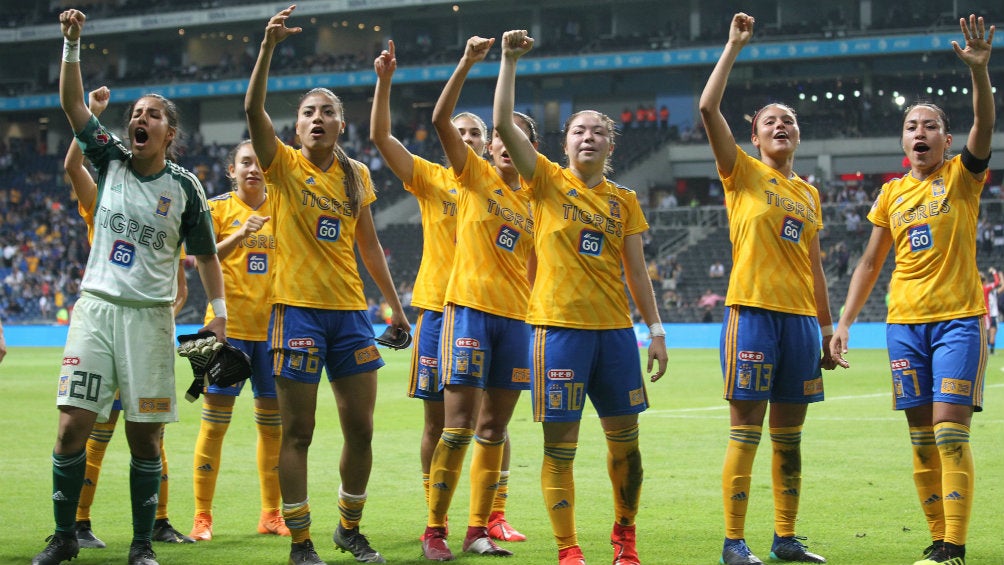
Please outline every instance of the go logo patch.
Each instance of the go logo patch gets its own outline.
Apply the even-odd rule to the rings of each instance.
[[[911,252],[916,252],[930,249],[933,245],[933,237],[928,223],[915,226],[911,226],[907,231]]]
[[[136,251],[134,245],[126,241],[118,240],[113,244],[109,260],[111,263],[124,268],[128,268],[132,266],[135,256]]]
[[[804,223],[796,218],[790,216],[786,216],[783,221],[780,235],[782,239],[790,241],[794,243],[798,243],[804,226]]]
[[[593,230],[584,229],[580,232],[579,249],[579,253],[594,256],[599,256],[602,251],[604,237],[603,233]]]
[[[322,241],[335,242],[339,240],[340,234],[340,219],[335,217],[325,216],[321,216],[318,220],[316,232],[317,239]]]
[[[514,251],[516,245],[521,235],[519,231],[511,226],[503,225],[498,232],[496,239],[496,245],[499,247],[511,252]]]
[[[268,273],[268,256],[264,253],[250,253],[247,257],[247,270],[248,274],[257,275]]]

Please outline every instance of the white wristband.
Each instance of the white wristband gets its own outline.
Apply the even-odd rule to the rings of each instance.
[[[655,323],[649,326],[650,338],[665,337],[666,334],[664,326],[660,323]]]
[[[62,61],[69,63],[80,63],[80,41],[71,41],[65,38],[64,37],[63,54]]]
[[[225,300],[222,298],[211,299],[210,304],[215,316],[221,318],[227,318],[227,310]]]
[[[828,337],[834,335],[834,326],[832,324],[828,325],[819,327],[823,337]]]

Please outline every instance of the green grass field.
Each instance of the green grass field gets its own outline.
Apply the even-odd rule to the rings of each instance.
[[[827,557],[832,564],[912,564],[928,542],[927,528],[914,491],[908,435],[904,417],[891,409],[887,363],[883,349],[850,352],[851,370],[826,373],[827,401],[811,408],[804,433],[803,492],[798,533],[809,536],[810,549]],[[729,427],[716,350],[670,350],[670,373],[649,388],[652,408],[641,416],[641,439],[646,476],[638,522],[639,551],[644,564],[707,565],[717,563],[723,532],[719,477]],[[13,348],[0,366],[0,380],[6,388],[0,420],[0,564],[29,563],[53,529],[50,456],[57,424],[54,396],[61,348]],[[409,352],[383,352],[389,364],[381,372],[376,418],[375,462],[362,529],[391,564],[424,564],[418,540],[426,519],[418,457],[421,403],[404,395]],[[250,391],[239,401],[224,447],[224,460],[217,491],[213,541],[192,546],[154,545],[162,565],[285,564],[290,540],[255,534],[259,505]],[[991,358],[985,396],[986,411],[975,417],[972,436],[977,468],[976,496],[966,558],[969,565],[1004,564],[1004,523],[999,506],[1004,500],[1004,371],[1004,353]],[[512,422],[513,456],[508,517],[530,540],[509,546],[516,554],[508,563],[535,564],[556,563],[556,551],[540,493],[541,432],[530,416],[529,397],[525,395]],[[592,411],[586,414],[576,462],[577,515],[580,541],[589,564],[610,563],[608,536],[613,518],[602,433]],[[331,390],[323,387],[309,470],[314,542],[328,564],[354,563],[350,555],[339,552],[329,540],[337,520],[339,432]],[[128,453],[121,428],[108,450],[92,515],[95,532],[110,545],[107,550],[82,550],[74,565],[124,564],[131,533],[128,493]],[[192,458],[201,409],[182,400],[190,372],[184,360],[178,360],[180,423],[168,425],[166,442],[170,468],[170,515],[177,528],[187,534],[193,521]],[[773,529],[768,440],[764,441],[756,461],[746,535],[753,551],[766,561]],[[489,560],[459,553],[468,500],[466,483],[453,501],[451,542],[460,564]]]

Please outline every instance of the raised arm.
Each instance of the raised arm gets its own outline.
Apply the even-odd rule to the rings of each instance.
[[[992,24],[987,31],[983,17],[970,16],[968,23],[965,18],[960,18],[960,27],[965,38],[965,48],[960,47],[957,41],[952,41],[953,48],[958,57],[969,67],[972,76],[973,94],[973,123],[966,145],[973,156],[979,159],[988,159],[991,151],[991,141],[995,123],[995,111],[994,98],[988,70],[995,28]]]
[[[91,114],[84,101],[84,90],[82,82],[79,60],[80,52],[80,36],[86,17],[82,11],[72,9],[61,12],[59,19],[64,40],[64,48],[60,71],[59,87],[60,103],[75,134],[82,131],[90,118]]]
[[[526,179],[533,179],[537,160],[537,151],[523,130],[515,124],[513,116],[515,100],[515,78],[518,59],[533,48],[534,39],[528,36],[526,30],[512,30],[504,33],[502,45],[502,57],[494,101],[494,126],[505,146],[510,158],[520,175]]]
[[[78,201],[80,207],[86,210],[92,210],[96,201],[97,187],[95,182],[85,167],[82,149],[75,141],[71,141],[64,159],[64,168],[70,180],[71,188]],[[95,116],[100,116],[107,107],[110,97],[110,92],[107,87],[103,86],[90,92],[88,96],[88,106],[91,113]]]
[[[830,343],[830,353],[834,361],[843,367],[849,367],[849,363],[842,357],[848,351],[849,327],[853,324],[868,298],[881,272],[882,266],[893,242],[891,231],[887,228],[874,226],[865,250],[862,255],[852,275],[843,312]]]
[[[391,132],[390,92],[393,74],[397,65],[394,41],[390,40],[387,48],[374,60],[374,69],[377,75],[377,79],[371,111],[370,132],[370,139],[377,148],[388,166],[401,181],[407,184],[412,183],[414,168],[413,155]]]
[[[722,53],[711,74],[700,98],[699,108],[712,151],[714,155],[719,173],[726,176],[732,173],[737,155],[736,142],[729,126],[721,110],[721,103],[731,70],[742,48],[750,41],[753,31],[754,18],[744,13],[737,13],[733,17],[730,27],[729,38]]]
[[[456,173],[461,173],[466,165],[467,147],[459,133],[452,123],[452,116],[468,73],[473,66],[484,59],[494,42],[494,38],[483,38],[475,36],[468,39],[464,53],[438,99],[432,115],[432,121],[440,140],[447,158]]]
[[[293,34],[301,33],[302,27],[288,28],[285,23],[296,6],[292,5],[278,13],[269,20],[256,62],[251,75],[244,103],[249,132],[256,155],[263,170],[268,170],[278,149],[274,127],[270,118],[265,109],[265,102],[267,91],[267,83],[272,55],[277,44]]]

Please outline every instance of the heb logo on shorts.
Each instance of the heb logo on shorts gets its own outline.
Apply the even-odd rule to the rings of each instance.
[[[64,357],[62,361],[62,366],[79,366],[81,362],[79,357]]]
[[[424,356],[419,356],[419,364],[425,367],[438,368],[438,359],[434,357]]]
[[[738,358],[740,361],[753,362],[764,362],[765,356],[762,352],[754,351],[740,351],[738,354]]]
[[[318,240],[330,242],[335,242],[339,240],[340,232],[340,219],[335,217],[326,216],[322,216],[318,219],[317,226],[316,236]]]
[[[890,366],[892,371],[910,369],[910,362],[906,359],[897,359],[890,361]]]
[[[574,370],[568,369],[550,369],[547,374],[547,378],[550,380],[570,380],[574,379]]]
[[[128,242],[121,240],[117,240],[113,244],[109,260],[113,264],[125,268],[129,268],[133,263],[136,251],[134,245]]]
[[[480,343],[477,339],[473,338],[457,338],[455,341],[455,347],[464,348],[469,348],[476,349],[480,348]]]
[[[287,341],[287,347],[290,349],[301,349],[310,348],[315,346],[315,341],[311,338],[292,338]]]

